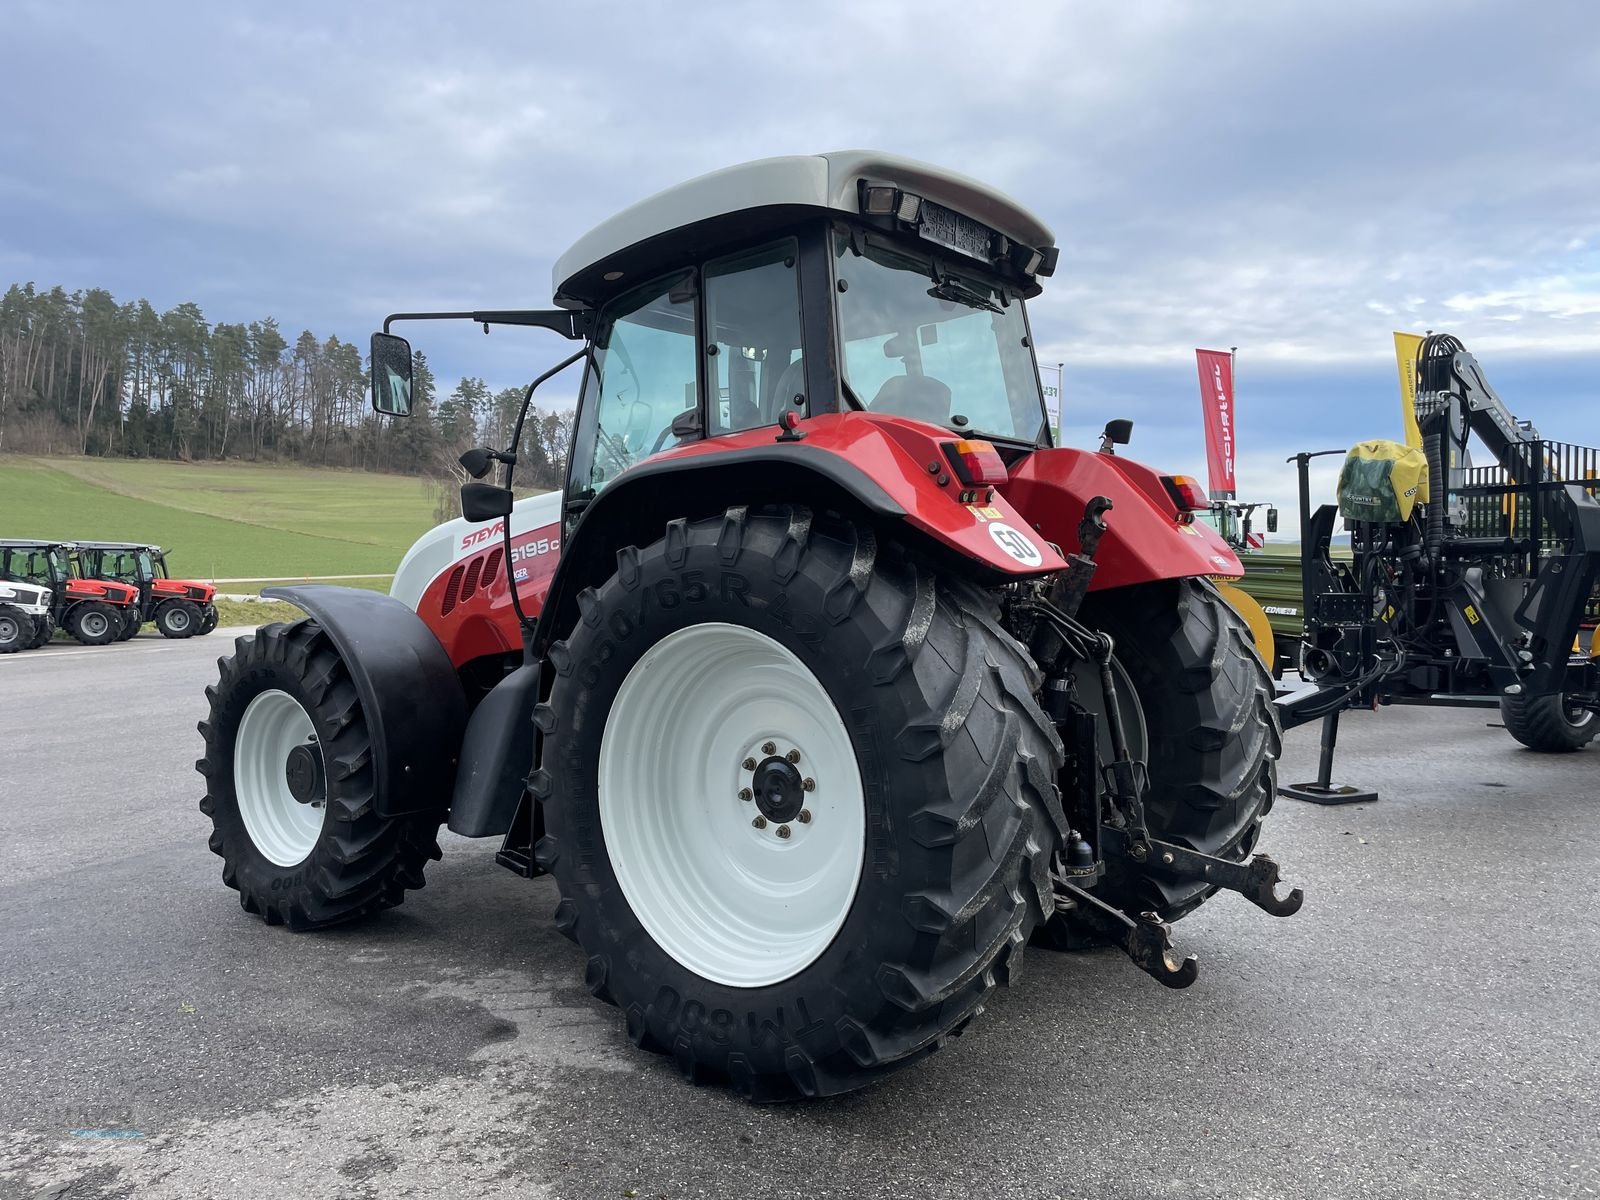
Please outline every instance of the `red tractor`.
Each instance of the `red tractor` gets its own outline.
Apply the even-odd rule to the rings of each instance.
[[[75,574],[74,543],[21,539],[0,539],[0,579],[29,583],[49,589],[52,597],[49,618],[35,622],[33,646],[42,645],[52,637],[57,627],[64,628],[83,645],[99,646],[123,639],[130,627],[137,630],[138,589],[116,581],[82,578]]]
[[[923,1056],[966,1027],[995,985],[1017,979],[1028,944],[1113,943],[1169,987],[1191,984],[1197,965],[1171,950],[1169,925],[1224,887],[1281,916],[1300,907],[1300,892],[1278,895],[1276,865],[1254,850],[1274,793],[1280,738],[1269,671],[1210,579],[1242,573],[1232,550],[1201,521],[1208,499],[1194,483],[1115,455],[1128,423],[1111,422],[1101,453],[1051,445],[1025,306],[1057,264],[1053,235],[1036,217],[993,189],[943,169],[875,153],[849,152],[751,162],[683,184],[624,211],[581,238],[554,266],[555,310],[396,314],[372,340],[373,405],[381,413],[410,412],[413,355],[393,321],[450,318],[551,330],[581,345],[526,390],[581,362],[583,378],[564,491],[512,501],[521,443],[464,454],[463,516],[424,535],[402,560],[390,596],[323,585],[270,589],[310,615],[239,640],[209,696],[200,769],[224,880],[266,922],[305,930],[374,913],[421,886],[441,822],[462,836],[502,838],[498,861],[521,876],[554,875],[557,927],[581,946],[587,987],[622,1011],[631,1041],[759,1101],[847,1092]]]
[[[84,577],[117,581],[134,586],[138,592],[138,619],[125,636],[131,637],[143,622],[153,622],[164,637],[178,639],[207,634],[217,627],[218,615],[215,605],[216,587],[205,582],[173,579],[169,576],[165,553],[159,546],[147,544],[79,541],[75,543],[80,572]]]

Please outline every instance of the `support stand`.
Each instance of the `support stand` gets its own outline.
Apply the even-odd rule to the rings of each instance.
[[[1330,782],[1338,728],[1340,709],[1323,716],[1318,775],[1316,781],[1279,787],[1279,794],[1284,797],[1324,805],[1335,805],[1372,802],[1378,799],[1377,792],[1348,786],[1335,786]]]

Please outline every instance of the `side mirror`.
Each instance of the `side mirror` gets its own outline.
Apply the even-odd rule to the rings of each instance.
[[[1278,510],[1274,507],[1269,507],[1267,511],[1266,521],[1267,533],[1275,533],[1278,531]]]
[[[508,517],[512,513],[513,497],[509,489],[490,484],[472,482],[463,485],[460,492],[463,517],[470,522],[485,522]]]
[[[492,468],[495,457],[491,450],[481,447],[476,447],[466,450],[457,460],[472,478],[482,480]]]
[[[1103,434],[1104,438],[1117,445],[1126,445],[1130,443],[1133,426],[1133,421],[1129,419],[1115,419],[1107,422]]]
[[[379,414],[395,416],[409,416],[412,410],[413,361],[411,348],[407,339],[384,333],[374,333],[371,338],[371,370],[372,408]]]

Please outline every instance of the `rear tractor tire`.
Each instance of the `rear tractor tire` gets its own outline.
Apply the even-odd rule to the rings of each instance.
[[[0,604],[0,654],[15,653],[35,646],[37,633],[35,618],[12,605]]]
[[[353,919],[401,903],[405,890],[422,888],[424,863],[441,855],[435,838],[443,812],[385,819],[377,815],[373,740],[348,669],[331,640],[315,621],[303,620],[290,625],[272,624],[237,640],[235,655],[219,661],[220,681],[207,689],[211,713],[199,725],[206,751],[195,767],[208,783],[200,808],[214,823],[209,848],[223,859],[223,883],[239,891],[241,906],[272,924],[302,931]]]
[[[1151,836],[1236,862],[1250,856],[1276,794],[1276,765],[1281,749],[1281,729],[1273,702],[1273,682],[1244,621],[1209,582],[1190,579],[1091,593],[1079,614],[1086,623],[1113,636],[1119,673],[1118,695],[1134,756],[1146,758],[1150,776],[1145,815]],[[1142,869],[1128,860],[1112,859],[1094,895],[1129,913],[1156,912],[1169,923],[1189,914],[1217,890],[1201,882],[1177,883]],[[1095,939],[1068,915],[1054,919],[1037,940],[1068,950]],[[1080,676],[1080,697],[1087,681],[1098,696],[1098,686]]]
[[[188,600],[174,599],[162,604],[154,613],[154,622],[162,636],[172,639],[186,639],[197,634],[200,629],[202,615],[199,606]]]
[[[80,643],[87,646],[101,646],[115,641],[122,628],[122,618],[116,607],[101,601],[86,601],[76,604],[66,615],[66,626],[69,633]]]
[[[1582,749],[1600,733],[1600,720],[1592,710],[1571,705],[1563,695],[1501,695],[1500,704],[1503,722],[1508,732],[1525,747],[1542,753],[1566,753]]]
[[[1063,758],[1059,738],[1035,702],[1036,673],[1025,651],[996,624],[990,594],[878,543],[868,527],[786,506],[669,523],[663,540],[619,551],[615,575],[580,595],[577,626],[550,649],[554,689],[536,713],[545,748],[530,785],[546,806],[537,857],[561,886],[556,925],[584,949],[588,989],[623,1011],[627,1034],[641,1048],[669,1055],[693,1082],[725,1082],[757,1102],[836,1094],[869,1084],[935,1050],[975,1017],[992,987],[1017,979],[1029,933],[1053,907],[1048,861],[1065,824],[1054,780]]]

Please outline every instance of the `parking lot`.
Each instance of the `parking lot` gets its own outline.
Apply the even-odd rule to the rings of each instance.
[[[1308,896],[1302,913],[1279,921],[1226,894],[1175,928],[1177,942],[1200,956],[1201,978],[1189,991],[1168,993],[1113,952],[1029,956],[1027,977],[949,1048],[873,1090],[834,1101],[765,1109],[683,1081],[669,1062],[634,1050],[617,1013],[588,996],[579,951],[550,925],[554,884],[522,881],[493,865],[494,845],[446,837],[426,889],[370,924],[299,937],[244,915],[208,849],[194,764],[204,688],[231,639],[225,632],[183,643],[141,638],[95,651],[64,644],[0,659],[0,1195],[11,1197],[429,1196],[718,1197],[1600,1197],[1600,888],[1600,748],[1558,759],[1528,754],[1477,710],[1397,710],[1346,719],[1339,775],[1382,791],[1377,805],[1329,809],[1280,801],[1263,841]],[[1287,735],[1284,778],[1314,774],[1316,728]]]

